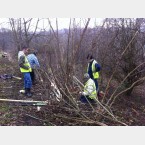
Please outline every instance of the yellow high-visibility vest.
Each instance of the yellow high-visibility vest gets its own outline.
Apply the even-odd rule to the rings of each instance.
[[[24,65],[30,68],[27,70],[23,68],[20,67],[20,70],[22,73],[27,72],[32,72],[32,69],[28,60],[26,56],[24,54],[25,58],[25,62]]]
[[[87,95],[88,93],[89,98],[93,99],[97,98],[97,93],[95,84],[93,80],[91,79],[89,79],[86,83],[84,87],[84,91]]]
[[[99,74],[100,73],[96,72],[95,64],[97,63],[96,60],[93,60],[92,67],[91,65],[92,69],[93,77],[95,79],[99,78]],[[88,66],[87,71],[89,68],[89,63]]]

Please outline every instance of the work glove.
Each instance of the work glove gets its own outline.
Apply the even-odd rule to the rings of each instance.
[[[86,95],[85,92],[79,92],[80,95],[84,95],[85,96]]]

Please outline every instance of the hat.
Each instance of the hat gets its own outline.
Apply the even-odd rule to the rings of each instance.
[[[87,60],[93,59],[94,58],[92,54],[88,54],[87,56]]]
[[[91,78],[90,77],[88,73],[86,73],[85,75],[84,73],[84,78],[87,79]]]

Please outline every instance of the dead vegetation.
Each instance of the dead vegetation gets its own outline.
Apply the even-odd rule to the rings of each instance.
[[[47,82],[48,81],[45,77],[44,73],[40,73],[43,78],[43,86],[41,81],[38,81],[38,84],[33,87],[34,96],[33,94],[33,100],[47,100],[50,102],[45,106],[41,106],[41,111],[37,111],[37,106],[23,106],[19,103],[12,103],[0,102],[0,106],[1,119],[0,124],[6,126],[65,126],[69,125],[72,126],[76,125],[80,126],[103,126],[110,125],[108,126],[133,125],[144,125],[144,104],[145,101],[143,97],[144,92],[139,96],[135,95],[130,97],[124,96],[118,99],[114,106],[110,109],[103,104],[103,106],[109,111],[105,111],[102,106],[98,108],[96,104],[92,106],[84,104],[79,102],[79,98],[78,93],[80,88],[75,84],[70,87],[68,86],[63,86],[63,88],[60,88],[61,92],[63,95],[62,99],[60,102],[56,100],[55,96],[50,97],[50,93],[51,89]],[[1,92],[0,97],[10,99],[23,100],[27,99],[23,95],[18,93],[21,88],[23,87],[19,84],[22,84],[21,80],[20,81],[14,78],[5,80],[1,79],[1,84],[0,88]],[[8,73],[10,66],[8,65],[1,69],[1,73],[3,73],[7,70]],[[19,75],[19,72],[15,71],[17,72],[13,73]],[[14,63],[9,65],[14,66]],[[100,101],[101,103],[101,98]]]
[[[47,19],[50,29],[49,33],[45,30],[39,33],[35,33],[40,19],[37,20],[35,32],[31,33],[29,32],[29,28],[31,25],[32,19],[27,20],[25,19],[10,19],[12,31],[7,31],[7,34],[13,33],[12,39],[15,43],[11,45],[16,47],[10,51],[11,59],[0,59],[0,74],[14,74],[15,76],[22,77],[17,63],[17,53],[24,42],[29,46],[38,50],[38,56],[41,65],[41,69],[37,71],[38,80],[37,85],[33,86],[33,100],[39,100],[43,101],[48,100],[48,105],[41,107],[41,111],[37,111],[36,106],[23,106],[18,103],[8,103],[0,102],[1,106],[0,111],[2,118],[0,125],[69,125],[102,126],[110,125],[108,126],[137,125],[144,125],[144,92],[142,88],[144,87],[144,81],[145,77],[144,72],[144,33],[141,32],[141,29],[144,25],[144,19],[105,19],[102,26],[97,26],[92,29],[88,28],[90,19],[85,19],[84,24],[84,28],[80,28],[76,23],[75,19],[70,19],[69,29],[63,30],[63,32],[58,30],[58,21],[56,18],[56,30],[54,30],[50,19]],[[99,82],[100,88],[105,93],[104,97],[98,99],[96,104],[84,104],[79,101],[79,93],[83,88],[83,76],[86,71],[87,64],[86,59],[87,52],[91,52],[101,65],[102,69]],[[27,99],[21,94],[19,94],[19,90],[23,88],[23,82],[14,78],[11,79],[1,80],[0,89],[0,99],[13,99],[22,100]],[[62,97],[57,97],[59,93]]]

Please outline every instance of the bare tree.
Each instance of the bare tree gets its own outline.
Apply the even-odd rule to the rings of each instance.
[[[37,20],[35,26],[33,26],[34,30],[35,31],[31,30],[31,28],[33,19],[32,18],[28,19],[22,18],[15,19],[13,18],[9,18],[9,20],[12,30],[14,38],[14,40],[16,44],[18,50],[20,50],[23,44],[24,46],[24,44],[27,45],[29,48],[30,43],[35,35],[36,35],[36,33],[38,26],[39,20],[40,22],[39,17]]]

